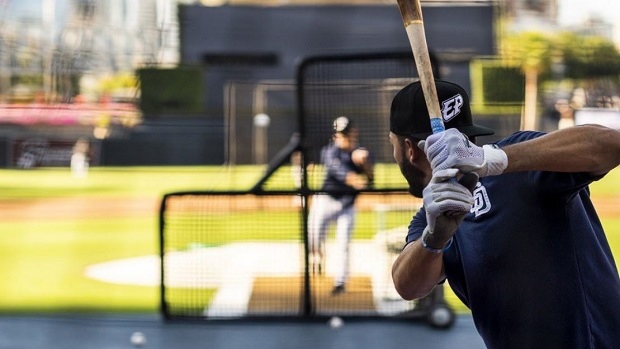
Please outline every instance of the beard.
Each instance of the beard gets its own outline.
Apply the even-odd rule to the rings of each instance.
[[[425,178],[425,173],[419,169],[415,167],[408,161],[404,161],[398,164],[401,172],[407,182],[409,186],[408,190],[411,195],[418,198],[422,198],[423,189],[425,188],[423,181],[424,176]]]

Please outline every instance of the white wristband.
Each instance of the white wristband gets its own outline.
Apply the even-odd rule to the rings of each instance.
[[[485,166],[482,167],[486,169],[486,173],[478,173],[481,177],[488,176],[492,176],[502,174],[508,165],[508,159],[506,153],[496,145],[484,145],[483,147]]]

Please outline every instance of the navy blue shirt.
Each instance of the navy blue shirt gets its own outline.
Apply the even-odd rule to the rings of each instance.
[[[351,158],[352,150],[345,150],[336,146],[335,144],[331,143],[322,149],[321,156],[321,160],[325,167],[326,173],[322,188],[327,194],[343,203],[343,207],[347,207],[353,205],[358,192],[353,187],[346,185],[346,174],[352,171],[359,174],[363,172],[363,169],[354,164]]]
[[[457,230],[452,244],[443,256],[446,276],[451,287],[462,302],[470,308],[478,331],[488,348],[620,348],[620,281],[615,262],[599,219],[590,200],[588,185],[598,179],[584,173],[520,172],[482,178],[474,193],[475,205]],[[414,217],[409,227],[408,242],[419,238],[426,224],[425,212],[423,208]],[[519,132],[497,143],[500,147],[541,136],[539,132]]]

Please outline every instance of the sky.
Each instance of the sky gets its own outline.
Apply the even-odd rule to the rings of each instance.
[[[559,19],[561,24],[573,24],[581,22],[591,13],[596,13],[601,15],[613,23],[620,22],[620,0],[558,0],[559,4]],[[44,0],[0,0],[0,3],[8,3],[14,12],[18,12],[22,14],[31,14],[34,18],[41,15],[40,3]],[[59,6],[66,10],[68,0],[52,0]]]
[[[605,21],[613,25],[612,39],[619,48],[620,46],[620,0],[558,0],[558,20],[559,24],[569,26],[582,23],[593,14],[601,16]]]
[[[577,24],[584,21],[591,14],[595,14],[600,15],[610,23],[620,23],[620,1],[616,0],[559,0],[559,22],[562,24]],[[616,24],[617,27],[620,24]]]
[[[597,14],[604,18],[606,21],[615,25],[615,40],[620,43],[620,0],[558,0],[559,12],[559,16],[558,20],[561,25],[572,25],[581,23],[585,20],[592,14]],[[67,11],[69,0],[0,0],[0,4],[10,5],[13,14],[18,14],[36,18],[41,16],[41,2],[47,2],[55,3],[58,7],[57,16]]]

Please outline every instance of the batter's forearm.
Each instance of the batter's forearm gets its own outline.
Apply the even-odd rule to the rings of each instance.
[[[596,125],[584,125],[556,131],[535,139],[502,148],[508,157],[508,165],[503,173],[526,171],[582,172],[590,173],[596,175],[608,172],[620,164],[620,131]]]
[[[403,250],[394,263],[392,269],[392,275],[395,288],[401,297],[406,300],[411,300],[421,298],[429,294],[444,277],[443,268],[443,255],[430,252],[423,248],[419,239],[407,245]]]

